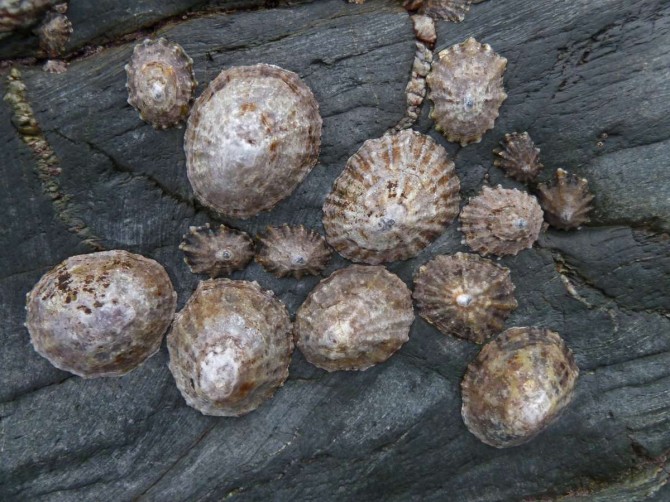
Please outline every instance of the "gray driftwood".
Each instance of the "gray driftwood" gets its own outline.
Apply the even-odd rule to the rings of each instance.
[[[101,248],[123,248],[155,258],[167,267],[183,304],[199,280],[189,272],[177,247],[188,226],[218,219],[195,202],[185,174],[182,129],[155,132],[126,102],[124,65],[136,39],[154,31],[181,44],[193,58],[200,91],[222,69],[234,64],[274,63],[299,73],[315,92],[325,121],[320,163],[287,201],[249,221],[225,221],[254,234],[269,224],[303,224],[321,231],[321,204],[345,162],[365,139],[379,136],[402,117],[415,44],[410,19],[397,1],[370,0],[361,6],[338,0],[279,2],[278,8],[239,10],[240,2],[167,1],[159,2],[73,0],[69,8],[74,26],[69,70],[60,76],[41,72],[41,61],[28,60],[20,68],[29,103],[55,157],[45,164],[22,141],[11,121],[12,106],[0,102],[0,191],[4,212],[0,243],[2,252],[0,382],[0,499],[60,501],[139,500],[443,500],[486,501],[552,498],[617,501],[670,499],[666,456],[670,448],[670,83],[670,4],[663,0],[518,1],[496,0],[475,4],[462,24],[438,22],[438,50],[473,35],[509,59],[505,83],[509,94],[496,125],[479,144],[461,148],[447,144],[462,180],[464,201],[486,182],[520,187],[492,166],[492,150],[506,132],[527,130],[542,150],[545,180],[559,166],[588,178],[596,195],[593,223],[577,232],[548,231],[533,249],[500,261],[511,269],[520,306],[506,325],[540,325],[558,331],[573,349],[582,372],[574,401],[562,418],[531,443],[503,451],[485,446],[467,431],[460,418],[459,379],[478,348],[464,341],[445,337],[417,318],[408,343],[390,361],[365,372],[328,374],[311,366],[296,352],[287,384],[258,411],[237,420],[206,417],[185,405],[166,366],[166,349],[124,378],[87,381],[57,370],[32,350],[24,324],[24,295],[44,272],[70,255]],[[293,313],[319,279],[276,279],[254,264],[234,277],[254,280],[275,291]],[[464,250],[456,223],[418,258],[388,267],[409,283],[415,269],[435,254]],[[26,32],[3,38],[0,53],[7,58],[35,57],[36,38]],[[445,143],[433,130],[425,106],[417,128]],[[3,66],[0,91],[7,92],[9,67]],[[327,273],[347,263],[335,258]]]

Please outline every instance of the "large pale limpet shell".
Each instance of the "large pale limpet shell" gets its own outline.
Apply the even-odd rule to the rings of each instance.
[[[509,269],[498,265],[489,260],[473,254],[457,253],[451,256],[439,255],[420,267],[415,277],[414,296],[421,316],[445,334],[457,336],[476,343],[483,343],[492,336],[502,331],[505,320],[518,305],[514,295],[515,287],[511,279]]]
[[[534,328],[510,328],[483,347],[476,359],[469,365],[462,382],[462,416],[466,426],[482,442],[498,448],[517,446],[530,440],[552,423],[571,400],[579,371],[570,350],[558,334],[546,329]]]
[[[322,123],[316,100],[307,85],[294,73],[272,65],[260,64],[252,66],[234,67],[221,72],[194,104],[185,136],[185,148],[188,177],[196,196],[203,204],[220,213],[231,217],[246,218],[273,207],[276,203],[290,195],[316,164],[319,153]]]
[[[464,234],[464,243],[477,252],[483,255],[493,254],[498,256],[515,255],[524,249],[531,248],[538,237],[543,225],[543,212],[535,197],[516,189],[492,188],[484,186],[481,194],[471,199],[469,203],[462,209],[460,217],[461,229]]]
[[[201,282],[183,309],[177,314],[167,339],[170,361],[169,366],[179,389],[188,404],[206,415],[223,416],[239,416],[254,410],[273,395],[288,377],[288,369],[293,348],[290,319],[284,306],[271,292],[262,290],[256,282],[215,279]]]
[[[164,37],[156,40],[147,39],[135,46],[130,62],[124,67],[127,73],[128,103],[138,110],[142,119],[156,128],[163,129],[174,126],[186,119],[197,83],[194,76],[191,59],[179,44],[168,42]]]
[[[142,363],[159,349],[165,332],[173,318],[177,297],[166,271],[154,260],[124,251],[114,250],[70,257],[43,276],[27,296],[27,327],[35,350],[57,367],[85,378],[124,375]]]
[[[508,61],[495,53],[489,44],[481,44],[472,37],[464,42],[439,52],[426,79],[429,89],[429,97],[434,104],[430,115],[435,121],[436,127],[449,141],[458,142],[463,146],[481,141],[483,134],[494,126],[501,104],[507,97],[503,85],[503,75]]]
[[[588,181],[559,168],[556,172],[553,180],[547,184],[539,184],[537,188],[539,201],[544,211],[545,218],[550,225],[556,228],[564,230],[574,229],[589,221],[588,215],[592,208],[591,202],[594,198],[588,187]]]
[[[265,269],[278,277],[292,276],[299,279],[306,275],[319,275],[325,268],[331,257],[332,252],[321,235],[302,226],[289,226],[285,224],[278,227],[268,227],[265,233],[258,237],[260,245],[255,259]]]
[[[382,266],[371,266],[354,265],[338,270],[322,281],[314,288],[297,312],[294,327],[297,346],[309,362],[327,371],[346,370],[364,370],[386,360],[408,340],[410,327],[414,319],[410,291],[401,279],[389,272]]]
[[[460,184],[453,163],[448,157],[445,149],[429,137],[415,131],[405,130],[396,134],[366,141],[350,159],[325,201],[323,221],[328,242],[342,255],[350,260],[372,264],[408,259],[416,255],[442,233],[458,213]]]

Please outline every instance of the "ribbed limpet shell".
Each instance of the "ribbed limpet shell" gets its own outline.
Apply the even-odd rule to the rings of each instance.
[[[230,228],[222,224],[213,229],[208,222],[206,225],[198,227],[193,226],[189,228],[189,232],[183,236],[183,240],[179,247],[184,253],[184,260],[191,271],[196,274],[206,274],[213,278],[230,274],[235,271],[243,269],[254,256],[254,241],[247,233]]]
[[[382,266],[371,266],[354,265],[338,270],[322,281],[314,288],[296,314],[294,329],[296,344],[309,362],[327,371],[346,370],[364,370],[386,360],[408,340],[409,330],[414,318],[410,291],[401,279],[389,272]]]
[[[534,143],[527,132],[520,133],[516,133],[506,134],[501,144],[504,148],[494,150],[494,152],[499,158],[494,159],[494,165],[501,168],[505,171],[506,175],[522,182],[534,181],[537,177],[543,167],[539,160],[540,149],[536,147]]]
[[[293,226],[283,225],[279,227],[268,227],[265,233],[258,237],[260,246],[255,258],[265,269],[278,277],[292,276],[299,279],[306,275],[318,275],[324,270],[331,257],[332,252],[321,235],[302,226]]]
[[[142,119],[154,127],[163,129],[176,125],[186,119],[197,83],[194,76],[191,59],[179,44],[168,42],[164,37],[156,40],[147,39],[135,46],[130,62],[124,67],[127,73],[128,103],[138,110]]]
[[[588,181],[559,168],[556,172],[553,180],[548,184],[539,184],[537,188],[539,201],[544,211],[545,218],[550,225],[558,229],[567,230],[576,228],[589,221],[588,213],[592,210],[591,202],[594,197],[588,190]]]
[[[290,195],[316,164],[319,152],[322,124],[317,103],[311,91],[295,73],[268,64],[259,64],[254,66],[235,67],[222,71],[196,101],[189,119],[185,139],[185,148],[188,177],[196,196],[203,204],[224,215],[241,218],[246,218],[273,207],[276,203]]]
[[[396,134],[366,141],[350,159],[325,201],[323,221],[328,242],[344,257],[354,261],[375,264],[407,259],[416,255],[442,233],[458,213],[460,184],[452,161],[448,158],[446,150],[429,137],[415,131],[405,130]]]
[[[27,27],[36,23],[47,9],[58,2],[58,0],[6,0],[0,3],[0,39],[7,32],[13,31],[15,29]]]
[[[571,400],[579,371],[571,352],[557,333],[541,328],[510,328],[486,345],[468,368],[462,382],[462,417],[468,429],[484,443],[499,448],[517,446],[530,440],[552,423]]]
[[[412,11],[417,11],[421,14],[424,14],[433,18],[447,20],[454,22],[459,22],[463,20],[470,7],[471,0],[405,0],[404,5],[407,10]]]
[[[43,276],[27,296],[27,327],[35,350],[57,367],[85,378],[124,375],[158,351],[164,334],[173,318],[177,298],[169,278],[163,267],[155,261],[130,252],[115,250],[70,257]]]
[[[414,296],[421,316],[440,330],[444,334],[457,336],[476,343],[483,343],[489,338],[502,330],[505,320],[518,305],[514,295],[515,287],[511,280],[509,269],[498,265],[489,260],[473,254],[457,253],[452,256],[438,255],[419,269],[415,277]]]
[[[507,60],[495,53],[488,44],[481,44],[472,37],[464,42],[439,52],[438,57],[433,61],[432,68],[426,79],[429,89],[429,97],[434,104],[430,116],[434,119],[437,129],[450,141],[458,142],[463,146],[481,141],[483,134],[494,126],[501,104],[507,97],[503,85],[503,76],[506,66]]]
[[[67,3],[62,3],[54,6],[52,11],[48,12],[43,21],[36,31],[38,36],[41,49],[50,57],[56,57],[63,52],[73,30],[72,24],[65,14],[67,7]]]
[[[515,255],[523,249],[531,248],[538,237],[543,225],[543,212],[535,197],[515,189],[505,189],[500,186],[494,189],[484,185],[481,194],[471,199],[469,203],[462,209],[460,217],[461,229],[464,234],[464,243],[477,252],[483,255],[493,254],[498,256]]]
[[[257,283],[224,279],[202,281],[182,310],[177,314],[166,340],[170,356],[169,368],[181,393],[189,405],[206,415],[223,416],[238,416],[251,412],[272,396],[288,377],[288,369],[293,348],[290,319],[284,306],[271,292],[262,290]]]

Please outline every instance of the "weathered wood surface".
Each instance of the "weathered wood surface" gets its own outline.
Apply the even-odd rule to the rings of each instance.
[[[476,194],[488,174],[491,183],[518,187],[492,166],[492,149],[505,132],[528,130],[541,148],[546,173],[561,166],[589,178],[597,199],[593,223],[577,232],[548,231],[533,249],[500,261],[511,269],[520,306],[506,325],[542,325],[558,331],[573,349],[582,372],[573,404],[556,424],[528,445],[496,451],[474,439],[461,422],[459,382],[477,347],[442,335],[417,317],[408,343],[389,362],[362,373],[328,374],[309,365],[296,351],[286,385],[258,411],[239,419],[206,418],[184,404],[168,371],[166,349],[124,378],[86,381],[56,369],[32,350],[24,326],[24,295],[44,272],[69,255],[90,251],[84,233],[106,248],[123,248],[150,256],[167,266],[183,304],[199,280],[188,272],[177,246],[187,226],[218,218],[195,203],[185,174],[182,128],[160,132],[143,123],[126,102],[124,66],[134,43],[118,42],[86,57],[75,57],[65,75],[43,74],[38,65],[21,68],[31,105],[63,172],[38,178],[36,161],[11,124],[9,104],[0,102],[1,195],[5,210],[1,239],[0,314],[3,320],[0,365],[0,500],[377,500],[449,500],[486,501],[567,496],[571,500],[670,500],[666,455],[670,448],[670,159],[670,4],[662,0],[582,0],[569,2],[497,0],[474,5],[463,24],[439,23],[438,50],[473,35],[509,59],[505,82],[509,95],[494,130],[479,144],[461,148],[447,144],[433,130],[425,108],[417,128],[437,138],[454,156],[465,198]],[[315,92],[325,121],[320,163],[289,199],[254,219],[228,222],[254,233],[270,223],[301,223],[321,230],[321,203],[347,159],[365,139],[379,136],[404,115],[404,92],[414,52],[411,22],[397,2],[370,0],[360,7],[340,0],[322,0],[270,9],[224,12],[226,2],[107,2],[119,18],[92,15],[87,1],[70,2],[75,31],[71,49],[109,41],[163,19],[157,32],[181,43],[194,60],[200,91],[221,69],[234,64],[274,63],[299,73]],[[254,280],[275,291],[293,313],[318,279],[275,279],[254,264],[234,277]],[[409,283],[415,268],[435,254],[463,250],[456,224],[417,258],[388,267]],[[16,57],[34,54],[34,39],[23,34],[0,41],[0,54]],[[43,192],[53,182],[63,196],[54,203]],[[180,14],[193,7],[212,10],[183,19]],[[347,262],[336,258],[327,273]],[[86,226],[73,230],[73,218]],[[140,12],[143,4],[161,7]],[[0,88],[6,91],[6,70]]]

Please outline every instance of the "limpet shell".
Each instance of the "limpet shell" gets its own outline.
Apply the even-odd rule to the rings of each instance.
[[[548,184],[539,184],[537,188],[539,201],[544,211],[545,218],[550,225],[558,229],[567,230],[576,228],[589,221],[588,213],[592,210],[591,202],[594,197],[588,190],[588,180],[569,173],[562,169],[558,169],[553,180]]]
[[[56,367],[86,378],[124,375],[142,363],[159,349],[164,334],[173,318],[177,297],[166,271],[154,260],[124,251],[114,250],[70,257],[43,276],[27,296],[27,326],[34,349]]]
[[[410,291],[402,280],[381,266],[352,265],[346,268],[338,270],[322,281],[314,288],[296,314],[294,329],[296,344],[308,361],[318,367],[328,371],[345,370],[364,370],[386,360],[408,340],[410,327],[414,319]]]
[[[58,2],[58,0],[6,0],[0,3],[0,40],[3,34],[14,30],[27,27],[36,23],[47,9]]]
[[[54,58],[63,52],[73,30],[72,24],[65,14],[67,7],[67,3],[62,3],[54,6],[52,11],[48,12],[43,21],[36,31],[41,49],[50,57]]]
[[[320,148],[322,121],[314,95],[297,74],[272,65],[260,64],[252,66],[234,67],[221,72],[196,101],[189,119],[185,137],[185,148],[188,177],[196,196],[203,204],[224,215],[240,218],[247,218],[273,207],[276,203],[290,195],[316,164]]]
[[[464,243],[477,252],[483,255],[515,255],[523,249],[531,248],[538,237],[543,225],[543,212],[535,197],[515,189],[505,189],[500,186],[494,189],[484,185],[481,194],[471,199],[461,212],[460,219],[462,225],[461,230],[464,234]]]
[[[175,379],[177,386],[188,405],[206,415],[223,416],[238,416],[251,412],[272,396],[288,377],[288,369],[293,348],[290,319],[284,305],[269,291],[263,291],[256,282],[215,279],[201,282],[185,306],[176,316],[167,338],[167,344],[170,356],[169,368]]]
[[[328,242],[344,257],[353,261],[375,264],[407,259],[416,255],[442,233],[458,213],[460,184],[452,161],[448,158],[446,150],[429,137],[415,131],[405,130],[396,134],[366,141],[348,161],[344,171],[337,179],[324,204],[323,222]]]
[[[407,10],[412,11],[417,11],[421,14],[429,16],[435,19],[439,19],[448,20],[454,22],[461,22],[470,8],[471,0],[405,0],[404,5]]]
[[[168,42],[164,37],[156,40],[147,39],[135,46],[130,62],[124,67],[127,73],[128,103],[138,110],[142,119],[154,127],[163,129],[176,125],[187,118],[197,83],[194,76],[191,59],[179,44]]]
[[[184,260],[193,274],[206,274],[213,278],[225,275],[229,275],[234,271],[243,269],[254,256],[254,241],[247,233],[230,228],[222,224],[213,229],[208,222],[206,225],[197,227],[191,226],[188,233],[183,236],[183,240],[179,247],[184,253]]]
[[[480,142],[484,133],[493,127],[502,103],[507,97],[503,85],[503,76],[508,60],[495,53],[489,44],[481,44],[472,37],[464,42],[439,52],[426,79],[429,89],[429,97],[434,104],[430,116],[435,121],[436,127],[449,141],[458,142],[463,146]]]
[[[493,151],[499,158],[494,159],[494,165],[503,169],[507,176],[511,177],[521,182],[528,182],[536,179],[543,167],[539,160],[540,149],[536,147],[534,143],[527,132],[520,133],[516,133],[506,134],[501,142],[503,149],[497,149]]]
[[[516,446],[525,443],[547,428],[571,401],[579,370],[569,349],[558,334],[547,329],[533,328],[510,328],[485,346],[468,368],[462,382],[462,417],[469,431],[483,442],[497,448]]]
[[[453,335],[480,344],[501,331],[508,316],[518,305],[514,295],[515,286],[512,282],[509,269],[498,265],[489,260],[473,254],[457,253],[451,256],[439,255],[420,267],[415,277],[414,295],[420,315],[446,335]]]
[[[259,236],[260,247],[254,259],[266,269],[278,277],[292,276],[299,279],[306,275],[319,275],[325,268],[332,254],[323,236],[302,226],[291,227],[287,225],[277,227],[268,227],[264,235]]]

